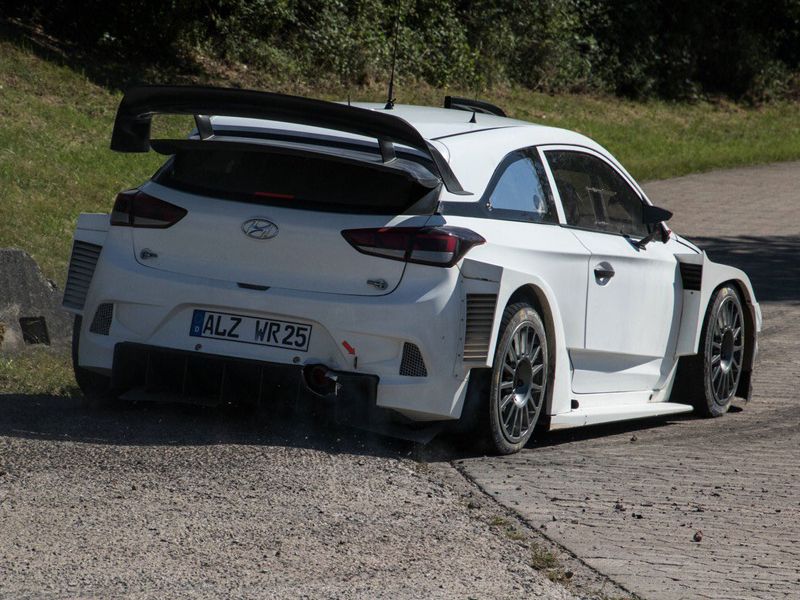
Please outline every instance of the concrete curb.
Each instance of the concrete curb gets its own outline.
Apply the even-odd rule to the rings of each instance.
[[[67,346],[71,340],[72,320],[70,315],[61,308],[61,294],[54,282],[43,277],[38,265],[30,255],[22,250],[13,248],[1,248],[0,253],[0,352],[5,353],[19,351],[34,345]]]

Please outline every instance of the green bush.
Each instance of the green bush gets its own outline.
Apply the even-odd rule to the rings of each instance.
[[[796,96],[800,63],[800,0],[710,0],[701,3],[688,0],[398,0],[116,0],[29,0],[7,9],[11,16],[36,25],[88,52],[130,61],[166,63],[197,54],[255,67],[285,80],[332,81],[352,86],[386,79],[391,63],[395,30],[397,38],[398,74],[437,85],[456,85],[468,89],[513,84],[544,91],[599,91],[637,98],[690,99],[705,95],[720,95],[757,102]]]

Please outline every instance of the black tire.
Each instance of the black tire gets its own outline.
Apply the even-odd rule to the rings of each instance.
[[[484,434],[490,449],[499,454],[511,454],[520,451],[530,440],[543,409],[548,378],[549,350],[545,327],[538,313],[526,303],[516,303],[506,308],[503,315],[491,373],[488,397],[482,419],[486,425]]]
[[[83,405],[89,407],[98,407],[106,405],[116,398],[112,391],[111,378],[78,366],[78,354],[82,321],[82,316],[76,315],[73,323],[72,346],[72,360],[75,379],[83,395]]]
[[[727,413],[738,388],[741,377],[747,337],[746,324],[742,303],[738,292],[732,285],[725,285],[717,290],[709,303],[704,320],[698,355],[688,358],[683,372],[678,372],[682,383],[677,400],[690,400],[696,412],[702,416],[712,418],[719,417]]]

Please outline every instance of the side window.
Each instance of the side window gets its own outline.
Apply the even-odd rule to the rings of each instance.
[[[486,201],[498,218],[542,222],[558,222],[553,200],[541,162],[524,151],[511,153],[501,164],[496,174]]]
[[[629,184],[610,166],[601,159],[585,153],[569,151],[546,151],[546,156],[556,184],[568,224],[584,228],[613,233],[642,237],[648,234],[648,228],[643,223],[642,200]]]

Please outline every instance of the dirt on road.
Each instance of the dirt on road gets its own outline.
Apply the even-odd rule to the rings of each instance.
[[[345,598],[486,598],[520,596],[566,599],[574,596],[532,567],[533,550],[526,536],[513,537],[497,526],[496,507],[462,479],[451,484],[415,455],[413,445],[392,444],[343,431],[295,428],[291,422],[263,422],[223,410],[154,406],[85,411],[74,399],[0,396],[0,598],[56,597]]]

